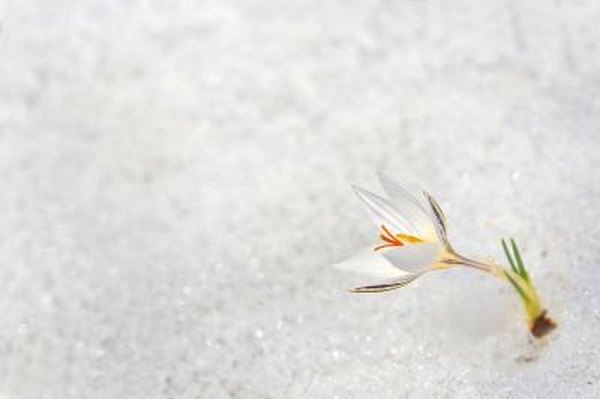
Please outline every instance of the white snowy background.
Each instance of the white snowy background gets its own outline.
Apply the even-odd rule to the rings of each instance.
[[[291,0],[213,1],[1,0],[0,5],[0,398],[600,398],[600,178],[600,3],[594,0],[562,1]],[[517,237],[544,302],[560,327],[546,340],[537,344],[529,338],[518,298],[509,286],[472,270],[456,270],[428,275],[405,289],[382,295],[352,295],[344,290],[365,280],[330,269],[328,265],[375,240],[377,232],[348,186],[354,182],[378,191],[376,171],[382,169],[401,180],[417,181],[437,196],[449,217],[451,239],[464,254],[502,259],[499,237]]]

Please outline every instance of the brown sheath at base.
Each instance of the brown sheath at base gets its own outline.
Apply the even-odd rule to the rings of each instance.
[[[531,333],[537,338],[540,338],[546,335],[558,326],[553,320],[546,316],[547,312],[544,310],[541,315],[536,318],[533,324],[530,328]]]

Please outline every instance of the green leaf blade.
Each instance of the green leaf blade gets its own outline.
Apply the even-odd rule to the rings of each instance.
[[[518,273],[524,280],[529,281],[529,276],[527,271],[524,265],[519,251],[515,241],[512,237],[511,239],[511,244],[516,264],[516,265],[518,269]]]
[[[519,285],[508,272],[505,271],[504,273],[508,280],[518,293],[519,295],[526,304],[527,304],[531,301],[527,295]]]
[[[518,269],[511,255],[505,240],[503,239],[502,238],[501,242],[504,252],[511,267],[512,271],[518,274],[520,274]]]

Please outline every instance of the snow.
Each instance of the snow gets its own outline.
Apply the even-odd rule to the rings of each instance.
[[[600,396],[600,226],[598,170],[600,163],[599,3],[589,0],[573,2],[431,1],[128,1],[124,2],[3,0],[0,9],[0,398],[595,398]],[[500,237],[516,237],[543,301],[560,326],[548,339],[535,343],[528,335],[520,302],[510,286],[473,270],[453,270],[427,275],[402,290],[380,295],[349,294],[345,289],[365,281],[328,266],[373,241],[377,233],[350,187],[353,182],[379,192],[376,171],[382,169],[401,180],[415,181],[434,193],[446,210],[451,241],[464,255],[501,258]]]

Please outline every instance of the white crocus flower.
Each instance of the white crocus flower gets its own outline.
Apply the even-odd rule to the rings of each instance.
[[[516,290],[523,302],[530,331],[536,337],[543,337],[556,327],[556,323],[547,316],[530,276],[525,267],[515,241],[511,239],[511,248],[502,240],[504,251],[510,264],[510,269],[491,262],[483,262],[468,258],[456,253],[448,241],[445,217],[441,208],[435,199],[425,191],[419,197],[412,194],[385,175],[380,173],[381,184],[390,199],[384,198],[359,187],[354,188],[356,193],[361,200],[380,231],[379,237],[381,241],[334,266],[338,268],[387,279],[381,283],[354,288],[352,292],[381,292],[393,290],[407,285],[425,273],[454,266],[463,266],[481,270],[509,282]]]
[[[458,256],[447,241],[445,217],[440,207],[433,197],[423,191],[423,202],[384,174],[380,173],[381,184],[390,199],[386,199],[359,187],[353,187],[356,193],[366,207],[367,211],[380,230],[380,242],[337,264],[333,267],[377,277],[388,278],[383,283],[355,288],[352,292],[380,292],[392,290],[405,286],[426,272],[446,268],[461,263]]]

